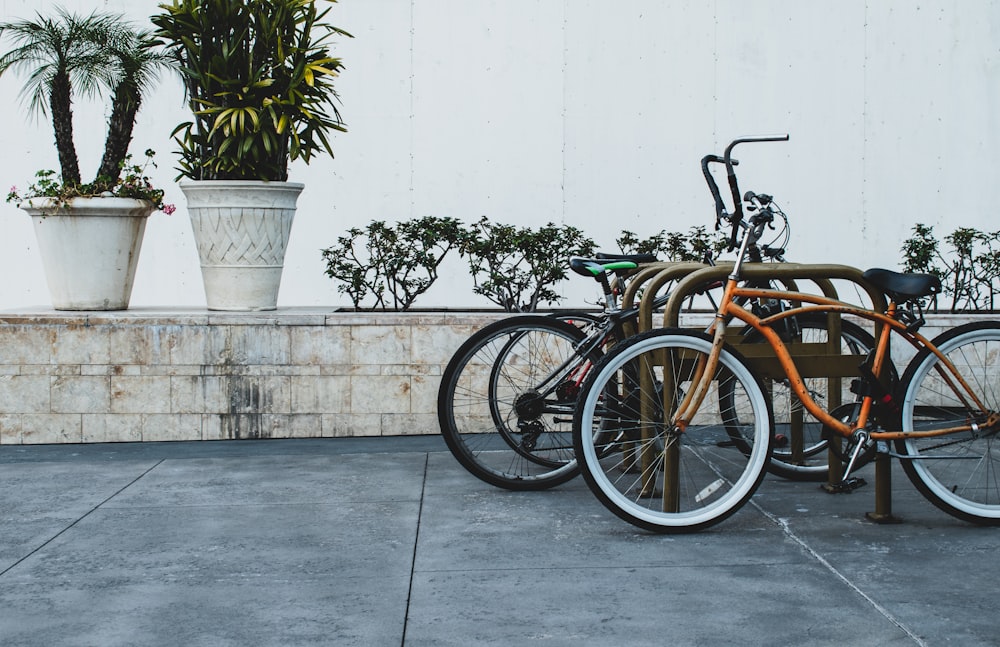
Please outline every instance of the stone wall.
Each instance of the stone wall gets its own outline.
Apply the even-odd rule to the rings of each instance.
[[[475,330],[501,314],[338,313],[317,309],[287,309],[261,314],[235,314],[162,310],[134,310],[112,313],[60,313],[49,311],[0,315],[0,443],[9,444],[397,435],[437,433],[436,398],[440,375],[455,349]]]
[[[441,373],[457,347],[475,330],[505,315],[501,313],[340,313],[321,308],[301,308],[257,314],[236,314],[139,309],[112,313],[59,313],[52,310],[0,315],[0,444],[73,443],[437,434],[436,397]],[[970,315],[935,316],[921,332],[931,338],[946,327],[971,321]],[[913,351],[893,346],[900,373]],[[712,315],[689,315],[681,323],[704,327]]]

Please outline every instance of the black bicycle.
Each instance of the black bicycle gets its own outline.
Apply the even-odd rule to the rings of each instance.
[[[532,314],[515,316],[497,321],[476,332],[458,349],[444,371],[438,395],[438,415],[441,432],[451,452],[466,469],[488,483],[513,490],[545,489],[565,482],[579,473],[572,451],[572,420],[579,390],[592,365],[602,357],[607,346],[627,337],[638,310],[618,308],[620,285],[639,264],[656,261],[653,255],[603,255],[593,258],[571,258],[570,267],[576,273],[593,277],[603,288],[605,308],[601,314],[582,312],[547,316]]]

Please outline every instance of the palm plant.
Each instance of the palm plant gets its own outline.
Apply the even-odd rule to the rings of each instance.
[[[173,59],[154,47],[155,43],[150,31],[135,32],[129,29],[116,29],[112,39],[107,43],[116,63],[116,74],[112,90],[112,110],[109,121],[104,154],[97,174],[97,178],[108,178],[112,183],[118,179],[131,142],[134,126],[143,95],[153,84],[160,70],[171,65]]]
[[[93,96],[104,90],[112,93],[112,109],[104,155],[93,186],[99,189],[114,186],[124,164],[142,94],[155,78],[159,69],[168,63],[169,59],[152,48],[153,42],[148,32],[137,32],[119,15],[95,12],[83,17],[57,8],[54,18],[37,14],[34,20],[19,20],[0,23],[0,35],[12,43],[12,48],[0,57],[0,75],[12,69],[28,75],[21,95],[27,98],[30,112],[51,116],[63,187],[81,187],[81,175],[74,139],[72,104],[74,95]]]

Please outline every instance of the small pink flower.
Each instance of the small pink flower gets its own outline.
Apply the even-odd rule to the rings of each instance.
[[[18,189],[16,185],[12,185],[9,191],[10,194],[16,194],[18,193]]]
[[[167,214],[165,215],[170,215],[175,212],[176,208],[175,205],[171,204],[165,204],[162,209],[163,213]]]

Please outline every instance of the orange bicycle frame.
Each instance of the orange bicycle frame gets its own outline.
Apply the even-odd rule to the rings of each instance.
[[[896,304],[890,303],[885,314],[823,296],[768,288],[741,287],[734,276],[730,276],[715,319],[706,332],[714,335],[712,352],[699,363],[695,387],[686,396],[678,408],[673,424],[682,432],[698,409],[708,390],[706,375],[714,375],[718,357],[724,343],[725,321],[737,319],[760,333],[771,347],[789,383],[789,387],[809,413],[826,426],[844,437],[850,437],[856,430],[865,429],[868,424],[874,402],[872,395],[863,396],[857,419],[847,423],[833,417],[814,400],[808,391],[788,349],[774,328],[775,323],[807,313],[851,315],[874,322],[878,328],[872,371],[878,377],[888,364],[890,336],[894,330],[917,350],[926,348],[939,357],[944,368],[938,368],[941,377],[957,396],[971,408],[986,411],[979,399],[951,362],[927,339],[896,318]],[[870,432],[873,440],[885,440],[946,435],[960,431],[974,429],[977,425],[970,421],[966,426],[922,432],[895,430]],[[740,298],[749,300],[768,299],[804,304],[761,318],[738,303]],[[989,424],[997,414],[991,414]]]

